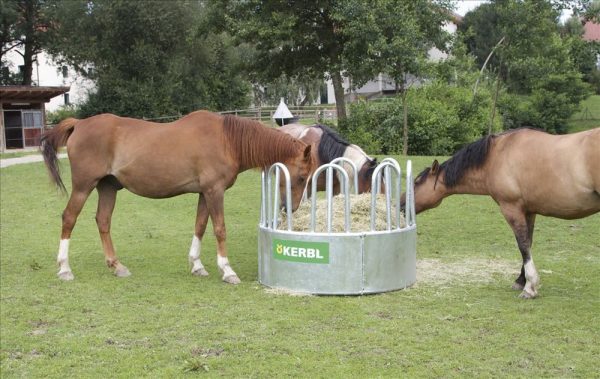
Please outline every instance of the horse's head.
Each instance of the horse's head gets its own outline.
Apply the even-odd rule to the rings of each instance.
[[[307,145],[299,141],[303,146],[298,155],[291,158],[284,162],[290,174],[292,206],[292,211],[295,211],[299,206],[311,175],[315,168],[314,160],[311,154],[311,145]],[[285,204],[285,179],[283,176],[280,183],[281,204]]]
[[[446,187],[443,181],[442,168],[436,159],[431,166],[425,169],[415,178],[414,185],[414,190],[415,212],[419,213],[426,210],[437,207],[447,195]],[[405,193],[403,193],[401,197],[401,206],[404,210],[405,204]]]
[[[371,159],[367,157],[366,162],[359,168],[358,177],[358,193],[361,194],[371,192],[372,188],[372,177],[376,167],[377,167],[378,163],[376,158]],[[381,192],[385,194],[383,179],[380,184]]]

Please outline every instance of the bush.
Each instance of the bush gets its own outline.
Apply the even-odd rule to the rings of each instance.
[[[46,121],[48,125],[54,125],[67,118],[73,117],[77,118],[78,114],[78,109],[73,105],[64,105],[60,107],[55,111],[51,112],[46,112]]]
[[[504,121],[504,128],[509,129],[521,127],[533,127],[553,133],[564,133],[568,132],[567,121],[577,110],[580,102],[588,96],[590,92],[589,85],[581,81],[581,75],[577,73],[549,75],[538,82],[529,95],[506,94],[499,100],[499,109]]]
[[[454,86],[438,83],[434,83],[415,89],[411,89],[407,95],[408,107],[408,131],[409,143],[408,150],[410,155],[448,155],[470,142],[484,135],[488,129],[491,106],[491,95],[482,87],[477,96],[473,97],[471,88]],[[401,97],[397,97],[389,101],[367,102],[362,101],[350,105],[350,115],[347,120],[339,123],[339,129],[349,141],[359,145],[368,152],[374,154],[399,154],[402,150],[403,122],[403,109]],[[495,120],[493,130],[501,130],[499,119]]]

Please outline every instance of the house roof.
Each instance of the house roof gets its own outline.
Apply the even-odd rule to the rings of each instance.
[[[600,24],[593,23],[592,21],[589,21],[584,24],[584,32],[583,39],[587,41],[600,41]]]
[[[0,86],[0,98],[3,103],[23,101],[32,102],[49,102],[54,97],[64,94],[70,90],[70,86]]]

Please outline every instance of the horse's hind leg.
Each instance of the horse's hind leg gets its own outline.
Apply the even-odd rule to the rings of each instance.
[[[70,197],[66,207],[62,215],[62,226],[61,237],[57,259],[57,263],[59,267],[58,277],[63,280],[73,280],[74,276],[70,268],[68,256],[70,239],[72,231],[76,223],[78,215],[79,215],[93,187],[87,189],[74,186]]]
[[[108,267],[114,270],[114,274],[119,277],[126,277],[131,275],[128,269],[120,263],[116,256],[115,250],[112,241],[110,231],[112,214],[115,206],[117,191],[118,189],[108,177],[101,180],[96,187],[98,194],[98,206],[96,216],[96,220],[105,256],[105,260]]]
[[[195,231],[190,248],[188,257],[190,264],[192,267],[191,271],[193,275],[202,276],[208,276],[208,273],[201,262],[200,258],[201,248],[201,242],[206,229],[209,215],[205,199],[201,193],[199,196],[196,221],[195,227]]]

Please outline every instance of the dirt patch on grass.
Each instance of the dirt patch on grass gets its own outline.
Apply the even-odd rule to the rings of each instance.
[[[515,279],[519,272],[520,267],[517,262],[477,258],[473,258],[452,262],[448,262],[437,259],[421,259],[417,260],[417,284],[430,285],[461,284],[488,283],[496,281],[500,278]]]
[[[499,281],[510,281],[516,279],[519,273],[520,268],[518,262],[478,258],[471,258],[452,262],[443,261],[439,259],[417,259],[417,281],[415,286],[422,285],[438,287],[444,287],[448,285],[475,284],[484,284]],[[312,294],[279,288],[264,288],[264,291],[268,294],[279,296],[313,296]]]
[[[309,296],[313,296],[312,294],[304,292],[300,292],[287,289],[279,288],[271,288],[267,287],[263,290],[268,294],[280,296],[283,295],[283,296],[302,297]]]

